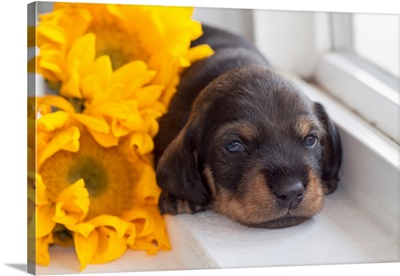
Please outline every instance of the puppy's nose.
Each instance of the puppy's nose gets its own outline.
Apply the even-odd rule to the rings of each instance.
[[[297,206],[301,201],[304,195],[305,189],[303,184],[299,181],[295,181],[293,182],[286,183],[283,185],[277,185],[273,190],[278,202],[283,206],[287,208],[293,208]]]

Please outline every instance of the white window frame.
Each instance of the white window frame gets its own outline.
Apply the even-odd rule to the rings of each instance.
[[[395,141],[399,143],[399,130],[398,125],[399,121],[399,93],[394,89],[368,72],[353,61],[351,57],[338,53],[329,53],[322,57],[315,75],[317,82],[339,99],[350,108],[359,114],[378,129]]]
[[[352,37],[351,18],[352,14],[345,13],[337,14],[334,13],[326,15],[330,17],[332,28],[326,34],[333,36],[332,47],[333,51],[322,55],[318,67],[316,68],[315,77],[318,82],[331,93],[342,101],[347,106],[359,114],[378,129],[395,141],[399,144],[399,111],[400,105],[399,80],[375,66],[356,56],[352,51]]]

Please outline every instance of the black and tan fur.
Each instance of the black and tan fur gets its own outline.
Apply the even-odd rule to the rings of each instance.
[[[276,228],[296,225],[318,213],[322,209],[324,196],[336,190],[341,159],[341,148],[339,134],[321,104],[310,101],[295,85],[274,71],[266,60],[254,46],[241,38],[226,32],[205,26],[204,35],[192,44],[209,44],[215,51],[214,55],[193,65],[182,74],[178,90],[169,107],[169,111],[160,121],[160,130],[155,139],[155,154],[157,166],[157,181],[162,190],[159,203],[162,213],[190,213],[211,209],[245,225],[256,227]]]

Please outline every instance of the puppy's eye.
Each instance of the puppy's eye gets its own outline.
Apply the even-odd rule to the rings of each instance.
[[[245,147],[244,146],[241,142],[237,141],[233,141],[231,142],[226,145],[226,149],[230,152],[241,152],[245,151]]]
[[[308,148],[312,148],[316,145],[318,141],[318,137],[312,134],[308,135],[304,140],[304,146]]]

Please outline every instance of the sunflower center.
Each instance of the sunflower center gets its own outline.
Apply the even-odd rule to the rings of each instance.
[[[144,52],[140,45],[140,42],[136,36],[128,31],[118,27],[119,26],[112,25],[100,26],[96,25],[91,27],[90,32],[96,33],[96,52],[97,57],[104,55],[108,55],[111,60],[113,70],[115,70],[127,63],[136,60],[143,60],[146,58],[145,51]]]
[[[57,152],[43,163],[39,170],[43,180],[49,200],[56,202],[58,195],[70,185],[80,179],[84,179],[85,187],[89,191],[90,204],[89,211],[86,219],[90,219],[96,216],[103,214],[118,216],[135,205],[135,191],[134,184],[138,181],[140,174],[139,167],[132,162],[129,157],[129,153],[118,147],[104,148],[97,144],[87,131],[81,130],[80,147],[79,151],[75,153],[62,150]]]
[[[86,187],[91,197],[95,197],[99,195],[107,189],[107,176],[106,171],[102,164],[90,156],[86,156],[88,157],[83,157],[79,158],[75,164],[70,168],[68,175],[68,180],[71,184],[74,183],[80,179],[83,179]]]

